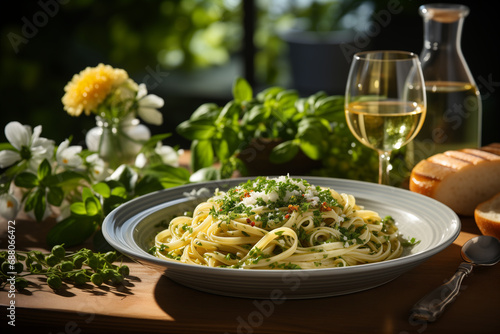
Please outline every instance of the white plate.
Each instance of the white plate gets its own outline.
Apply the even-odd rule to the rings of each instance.
[[[383,262],[359,265],[350,267],[309,269],[305,270],[249,270],[225,268],[215,268],[181,263],[157,258],[146,252],[152,246],[155,234],[164,228],[159,224],[187,211],[192,211],[197,203],[207,197],[194,199],[186,194],[208,187],[211,196],[216,188],[223,190],[245,182],[249,178],[243,178],[192,184],[164,190],[146,195],[123,204],[108,215],[103,222],[102,230],[107,241],[117,250],[141,263],[159,270],[171,279],[183,285],[203,291],[222,295],[251,298],[277,299],[281,298],[294,299],[323,297],[346,294],[373,288],[393,280],[449,246],[459,236],[461,225],[459,218],[450,208],[428,197],[402,189],[365,182],[330,178],[310,177],[299,177],[308,180],[310,184],[329,187],[341,193],[346,193],[354,195],[358,204],[379,213],[381,217],[391,215],[395,220],[401,234],[407,238],[415,238],[421,241],[409,253],[399,258]]]

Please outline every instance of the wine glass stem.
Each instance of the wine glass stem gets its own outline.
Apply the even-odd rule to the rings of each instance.
[[[379,151],[379,179],[378,183],[381,184],[389,185],[390,184],[389,175],[391,167],[390,161],[391,153],[392,152],[389,152]]]

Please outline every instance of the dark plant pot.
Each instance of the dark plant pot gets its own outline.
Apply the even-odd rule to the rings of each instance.
[[[312,160],[301,151],[290,161],[278,164],[270,162],[269,157],[273,148],[282,142],[282,140],[262,138],[254,139],[249,145],[238,154],[238,158],[245,164],[249,176],[259,176],[282,175],[310,175],[312,170],[322,167],[321,161]]]
[[[288,52],[293,88],[297,90],[304,95],[311,95],[319,91],[324,91],[332,95],[343,95],[345,92],[345,88],[354,47],[354,32],[348,31],[335,31],[322,33],[318,32],[304,31],[291,31],[282,35],[282,39],[286,41],[288,46]]]

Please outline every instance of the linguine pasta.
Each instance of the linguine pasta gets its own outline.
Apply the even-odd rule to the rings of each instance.
[[[275,178],[260,177],[234,187],[225,192],[216,190],[214,196],[196,206],[192,216],[180,216],[171,220],[167,229],[158,233],[155,238],[154,255],[160,258],[176,260],[185,263],[216,267],[227,267],[249,269],[305,269],[339,267],[383,261],[399,257],[403,250],[393,219],[389,217],[382,219],[379,214],[357,205],[352,195],[337,192],[333,189],[311,185],[305,180],[283,176]]]

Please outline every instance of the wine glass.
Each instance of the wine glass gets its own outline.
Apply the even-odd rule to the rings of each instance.
[[[404,51],[368,51],[355,54],[352,61],[346,87],[345,102],[345,111],[348,127],[355,137],[363,144],[377,151],[379,155],[379,184],[389,184],[389,173],[392,168],[390,162],[391,152],[402,147],[411,141],[418,133],[424,122],[426,111],[426,96],[423,75],[419,59],[416,54]]]

